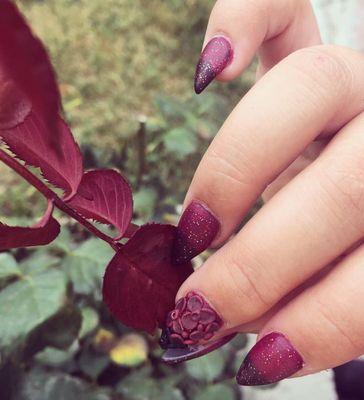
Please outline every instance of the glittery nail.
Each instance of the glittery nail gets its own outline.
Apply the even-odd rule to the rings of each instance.
[[[166,326],[162,334],[160,341],[161,347],[165,349],[172,348],[184,348],[197,345],[201,341],[205,341],[210,340],[223,324],[222,320],[218,314],[200,294],[194,292],[190,292],[185,296],[176,302],[175,309],[170,312],[167,317]]]
[[[162,361],[168,364],[173,365],[177,364],[197,358],[205,355],[221,347],[231,341],[236,335],[236,333],[224,337],[212,342],[205,344],[200,344],[189,346],[185,348],[173,348],[169,349],[164,353],[162,357]]]
[[[182,264],[189,261],[196,256],[208,248],[216,236],[220,228],[220,225],[218,221],[207,208],[198,202],[194,201],[185,210],[179,222],[177,232],[176,240],[174,245],[172,257],[175,264]]]
[[[195,91],[198,95],[210,84],[212,80],[224,70],[231,61],[233,53],[231,46],[228,40],[221,36],[215,37],[208,42],[201,55],[196,69],[195,80]]]
[[[285,336],[281,333],[273,332],[263,337],[249,352],[239,370],[236,378],[239,385],[249,386],[264,385],[274,383],[291,376],[302,368],[304,363],[302,357]]]

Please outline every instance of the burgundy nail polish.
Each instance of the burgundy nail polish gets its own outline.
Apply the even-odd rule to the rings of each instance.
[[[181,349],[182,348],[173,348],[169,349],[164,353],[161,360],[167,364],[173,365],[177,364],[197,358],[205,355],[221,347],[231,341],[236,335],[236,333],[234,333],[207,344],[199,344]]]
[[[223,324],[222,320],[215,310],[211,307],[201,295],[194,292],[190,292],[185,296],[176,302],[175,309],[170,312],[167,317],[166,326],[162,333],[160,341],[161,347],[165,349],[174,348],[185,348],[196,345],[201,341],[206,341],[210,340]]]
[[[250,386],[271,384],[291,376],[302,368],[304,363],[301,356],[285,336],[280,333],[274,332],[263,337],[249,352],[239,370],[236,378],[239,385]]]
[[[195,91],[198,95],[210,84],[212,80],[224,70],[231,61],[233,53],[231,46],[228,40],[221,36],[212,38],[205,47],[201,55],[196,69],[195,80]]]
[[[173,260],[175,264],[182,264],[187,262],[208,248],[216,236],[220,228],[220,224],[208,209],[199,202],[194,201],[185,210],[178,224],[177,235],[173,250]]]

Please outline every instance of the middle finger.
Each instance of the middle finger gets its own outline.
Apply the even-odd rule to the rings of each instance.
[[[364,150],[364,137],[362,133],[364,124],[364,112],[346,126],[332,141],[318,159],[272,198],[249,222],[238,235],[215,254],[183,284],[177,297],[181,297],[192,291],[203,293],[225,322],[220,333],[226,330],[257,318],[269,309],[288,293],[335,259],[364,236],[364,163],[362,155]]]

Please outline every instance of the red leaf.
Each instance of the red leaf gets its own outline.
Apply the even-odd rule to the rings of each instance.
[[[69,198],[75,195],[83,174],[82,157],[80,150],[74,139],[72,134],[66,123],[57,115],[57,124],[60,135],[58,141],[59,154],[53,151],[48,145],[45,139],[45,133],[48,129],[43,122],[34,112],[30,112],[23,122],[10,129],[0,131],[0,135],[7,144],[12,152],[28,164],[40,168],[45,178],[54,185],[65,190],[65,196]]]
[[[60,231],[60,224],[52,217],[53,207],[53,202],[48,202],[47,210],[44,215],[38,223],[31,227],[12,227],[0,223],[0,251],[13,248],[34,246],[45,245],[53,241],[58,235]]]
[[[15,83],[2,77],[0,72],[0,130],[12,128],[21,123],[22,123],[31,110],[31,104],[24,94],[20,92]]]
[[[131,238],[136,232],[139,228],[139,226],[131,222],[128,227],[123,237],[126,238]]]
[[[119,231],[118,239],[122,238],[127,230],[131,221],[133,210],[133,203],[132,192],[129,184],[118,171],[109,169],[97,170],[86,172],[83,177],[76,196],[68,203],[86,218],[95,220],[102,223],[114,225]]]
[[[149,224],[141,227],[120,251],[113,257],[106,270],[103,283],[103,297],[112,314],[124,324],[137,329],[141,329],[153,334],[157,326],[163,327],[168,313],[174,307],[176,293],[183,282],[193,271],[191,263],[187,263],[179,266],[172,265],[171,258],[171,251],[177,228],[171,225]]]
[[[15,82],[17,86],[27,97],[31,101],[33,108],[46,124],[48,133],[46,141],[56,146],[59,133],[58,126],[56,122],[58,113],[61,107],[61,102],[60,95],[54,71],[46,51],[40,40],[34,36],[23,17],[11,0],[0,0],[0,66],[3,73],[7,78]]]

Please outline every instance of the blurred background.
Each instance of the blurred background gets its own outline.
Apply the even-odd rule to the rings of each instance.
[[[242,77],[224,85],[214,82],[200,97],[193,93],[193,78],[208,18],[215,0],[22,0],[17,3],[49,50],[58,76],[63,98],[64,111],[83,152],[86,168],[118,168],[132,183],[135,203],[134,221],[141,223],[153,220],[176,223],[185,192],[201,157],[222,123],[237,102],[254,83],[254,64]],[[218,351],[180,366],[168,367],[159,361],[161,353],[156,339],[133,331],[112,319],[101,301],[101,281],[105,267],[112,256],[112,250],[61,214],[57,218],[62,222],[62,234],[48,247],[0,253],[0,399],[33,400],[119,400],[165,400],[312,399],[308,389],[321,387],[320,400],[336,399],[331,373],[303,385],[290,383],[261,389],[240,390],[235,383],[235,374],[247,349],[247,338],[243,335]],[[0,164],[0,195],[1,221],[10,224],[32,224],[42,213],[44,202],[35,191],[4,166]],[[207,256],[207,252],[195,260],[198,266]],[[354,377],[355,373],[342,370],[342,374]],[[329,24],[325,32],[332,34]],[[260,207],[259,202],[250,215]]]

